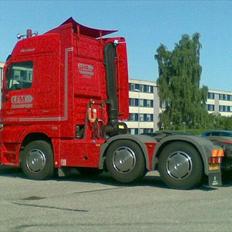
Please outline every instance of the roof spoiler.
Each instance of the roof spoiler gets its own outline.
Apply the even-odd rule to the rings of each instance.
[[[108,30],[96,29],[84,26],[75,21],[71,16],[69,19],[68,19],[59,26],[47,32],[48,33],[50,33],[59,32],[62,26],[68,24],[72,24],[73,29],[79,33],[83,35],[89,36],[94,38],[98,38],[112,33],[117,32],[117,30]]]

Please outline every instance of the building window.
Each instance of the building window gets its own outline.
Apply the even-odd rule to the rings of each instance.
[[[148,93],[153,93],[154,89],[153,91],[153,86],[147,85],[141,85],[141,92]]]
[[[153,129],[151,128],[144,128],[143,133],[146,133],[144,134],[149,133],[147,134],[152,133],[153,133]]]
[[[227,98],[228,101],[232,101],[232,95],[228,95]]]
[[[135,133],[135,129],[134,128],[130,128],[129,131],[130,134],[134,135]]]
[[[147,100],[147,107],[153,107],[153,100]]]
[[[135,87],[133,83],[129,83],[129,89],[130,91],[134,91]]]
[[[148,93],[153,93],[154,91],[154,87],[150,85],[137,84],[133,83],[129,83],[129,89],[130,91],[134,91]]]
[[[220,105],[219,107],[219,111],[222,112],[232,112],[232,106],[230,106]]]
[[[135,106],[139,106],[139,99],[135,99]]]
[[[153,121],[153,114],[144,114],[144,121],[151,122]]]
[[[139,104],[139,99],[134,98],[130,98],[129,101],[129,105],[132,106],[138,106]]]
[[[143,85],[143,92],[148,93],[149,93],[149,88],[148,87],[150,86],[146,85]]]
[[[208,104],[207,107],[208,107],[208,111],[214,111],[215,110],[215,106],[211,104]]]
[[[144,107],[147,107],[147,99],[144,99],[143,104]]]
[[[148,90],[147,92],[150,93],[154,93],[154,87],[152,86],[147,86]]]
[[[129,118],[130,121],[138,121],[138,114],[136,113],[130,113]]]
[[[137,135],[138,133],[138,128],[130,128],[129,131],[129,133],[133,135]],[[141,132],[141,129],[140,130]]]
[[[226,94],[219,94],[219,100],[230,101],[232,101],[232,95]]]
[[[139,84],[135,84],[134,87],[134,91],[138,90],[137,91],[139,90],[140,92],[140,85]]]
[[[134,130],[134,134],[138,134],[138,128],[135,128]]]
[[[226,94],[219,94],[219,100],[227,100],[227,98]]]
[[[215,99],[215,94],[210,92],[208,92],[208,99]]]
[[[129,105],[132,106],[147,107],[153,107],[153,100],[143,99],[134,98],[130,98],[129,101]]]
[[[143,107],[144,105],[144,99],[139,99],[139,105],[137,106]]]
[[[152,122],[153,120],[153,114],[145,114],[139,113],[141,114],[135,113],[130,113],[129,116],[129,120],[132,121],[148,122]]]

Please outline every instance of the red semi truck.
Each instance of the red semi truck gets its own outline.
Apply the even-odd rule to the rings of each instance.
[[[94,29],[81,25],[71,18],[59,26],[41,35],[34,34],[31,30],[27,30],[25,37],[21,36],[11,54],[8,58],[4,67],[0,138],[0,164],[21,167],[26,176],[33,179],[46,179],[52,176],[56,170],[60,172],[68,168],[76,168],[81,171],[92,172],[102,170],[107,170],[113,178],[122,183],[130,183],[142,177],[149,171],[158,170],[163,181],[172,188],[187,189],[192,188],[201,183],[203,176],[208,176],[210,185],[216,186],[221,184],[221,178],[220,165],[223,154],[222,149],[214,146],[211,142],[201,138],[185,135],[167,134],[153,138],[146,136],[134,136],[127,133],[127,126],[123,121],[128,119],[129,100],[128,95],[128,71],[126,45],[125,39],[121,37],[106,38],[107,35],[116,31]]]

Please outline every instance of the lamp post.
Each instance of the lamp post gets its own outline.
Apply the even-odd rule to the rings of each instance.
[[[136,91],[138,95],[138,134],[140,134],[140,91],[141,93],[140,89],[134,89],[135,93]]]

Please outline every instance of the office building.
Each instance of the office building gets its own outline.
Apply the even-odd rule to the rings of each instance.
[[[160,108],[159,105],[159,100],[156,83],[153,81],[148,81],[131,79],[129,82],[129,113],[130,111],[129,120],[126,122],[131,134],[135,134],[148,133],[152,132],[158,129],[159,113]]]
[[[128,121],[126,122],[131,133],[132,134],[137,134],[146,133],[152,132],[158,130],[159,114],[163,110],[160,106],[160,104],[157,85],[154,81],[150,81],[130,79],[129,82],[129,106],[130,117]],[[232,116],[232,92],[228,91],[219,90],[215,90],[209,89],[208,94],[206,105],[207,109],[209,113],[220,114],[221,116],[225,116],[229,117]]]
[[[215,90],[209,89],[208,93],[207,104],[207,109],[209,113],[219,114],[223,116],[232,116],[232,93],[231,91],[227,91]]]

